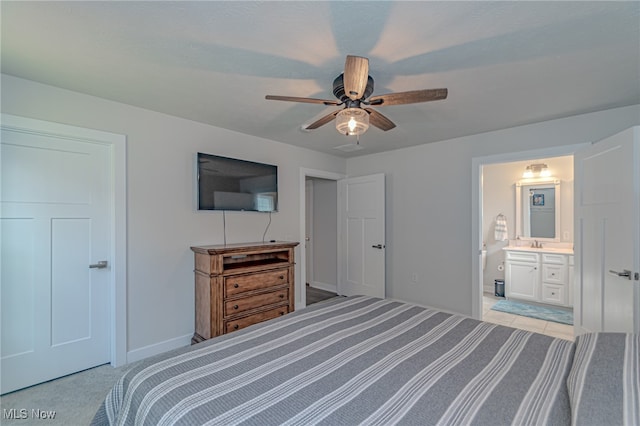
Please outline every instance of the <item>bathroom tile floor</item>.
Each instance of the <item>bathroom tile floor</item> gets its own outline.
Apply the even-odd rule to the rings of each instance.
[[[502,298],[498,298],[490,294],[485,293],[483,296],[483,320],[489,322],[535,332],[553,337],[574,341],[573,326],[526,317],[508,313],[496,311],[492,311],[491,308],[497,301],[502,300]]]

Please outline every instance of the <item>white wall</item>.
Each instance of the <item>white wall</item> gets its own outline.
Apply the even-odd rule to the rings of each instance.
[[[197,151],[279,165],[279,212],[274,214],[266,238],[300,240],[298,170],[302,167],[344,174],[346,163],[344,159],[167,115],[44,85],[2,74],[2,112],[10,114],[122,134],[127,136],[127,223],[128,229],[127,314],[128,350],[130,360],[150,355],[174,345],[186,344],[193,332],[194,320],[193,257],[189,246],[223,243],[222,212],[194,212],[193,176],[194,156]],[[226,216],[227,243],[260,241],[269,219],[266,213],[228,212]],[[301,277],[298,265],[295,276]]]
[[[640,106],[627,107],[434,143],[347,160],[150,111],[8,76],[2,74],[2,112],[21,116],[107,131],[127,135],[128,265],[127,313],[128,349],[129,353],[150,355],[165,342],[187,342],[193,330],[193,260],[189,246],[222,243],[222,216],[220,212],[197,213],[193,211],[193,155],[199,151],[279,165],[279,212],[274,214],[267,238],[289,238],[299,241],[299,167],[358,176],[381,172],[386,173],[387,293],[390,297],[438,307],[467,314],[471,314],[471,160],[475,157],[595,141],[640,123]],[[247,213],[227,213],[227,242],[260,241],[268,220],[267,214]],[[412,273],[418,274],[418,285],[411,284]],[[301,276],[297,265],[296,276]]]
[[[386,277],[388,297],[441,308],[470,315],[472,311],[472,208],[472,158],[596,141],[632,126],[640,124],[640,106],[636,105],[476,135],[382,153],[347,159],[347,174],[351,177],[382,172],[386,174],[386,221],[387,243]],[[411,277],[414,273],[418,275],[418,284],[411,284]]]
[[[507,217],[508,239],[514,239],[516,235],[515,216],[515,182],[522,180],[522,175],[527,165],[534,163],[546,163],[553,176],[561,181],[560,198],[560,224],[559,235],[561,242],[569,244],[573,242],[573,156],[563,156],[551,158],[541,158],[530,161],[521,161],[484,165],[483,170],[482,182],[483,186],[483,240],[487,247],[487,267],[484,272],[483,282],[486,291],[492,291],[495,279],[504,279],[504,271],[497,271],[498,265],[504,262],[504,252],[502,248],[508,245],[509,241],[496,241],[494,237],[496,215],[501,213]],[[563,238],[566,232],[568,238]]]

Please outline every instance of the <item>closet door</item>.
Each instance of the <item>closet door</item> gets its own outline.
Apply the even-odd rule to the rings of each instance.
[[[350,296],[358,294],[385,298],[385,202],[384,173],[373,175],[339,180],[339,210],[341,219],[339,232],[342,261],[342,266],[339,279],[339,294]]]

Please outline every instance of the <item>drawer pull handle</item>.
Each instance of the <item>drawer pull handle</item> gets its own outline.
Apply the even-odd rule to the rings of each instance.
[[[282,299],[285,297],[283,296],[285,295],[281,294],[278,296]]]
[[[235,329],[233,330],[237,330],[239,327],[238,323],[237,325],[236,323],[233,328]]]
[[[280,279],[284,279],[284,275],[280,275],[279,278]]]
[[[232,307],[237,310],[239,307],[237,304]]]
[[[281,311],[280,314],[281,316],[285,314],[285,312]]]
[[[234,285],[234,288],[238,288],[239,286],[238,282],[237,284],[236,282]]]

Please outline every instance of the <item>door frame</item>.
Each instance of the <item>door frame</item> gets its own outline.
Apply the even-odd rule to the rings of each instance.
[[[314,184],[312,179],[305,179],[305,208],[309,207],[308,211],[305,209],[305,225],[304,244],[306,252],[305,255],[305,271],[309,272],[305,274],[305,282],[310,284],[314,281],[313,266],[313,244],[314,208],[313,193],[314,195]]]
[[[126,284],[127,259],[126,252],[127,247],[126,218],[126,136],[102,131],[18,116],[2,113],[0,117],[0,128],[12,131],[56,138],[62,138],[87,143],[94,143],[108,146],[110,151],[111,175],[111,188],[110,197],[111,211],[110,236],[112,243],[111,251],[110,286],[110,363],[114,368],[127,364],[127,335]]]
[[[482,174],[484,165],[531,160],[538,158],[572,155],[578,150],[592,144],[588,143],[574,144],[531,150],[498,154],[472,158],[472,240],[471,248],[472,266],[472,309],[471,314],[472,318],[482,320],[482,305],[483,283],[481,279],[483,275],[481,258],[483,237],[482,233],[483,229],[482,204],[483,197],[482,190]]]
[[[299,224],[300,228],[299,235],[304,238],[306,231],[306,178],[318,178],[337,181],[346,177],[345,174],[326,171],[301,167],[299,174]],[[304,243],[299,245],[300,249],[299,263],[300,265],[300,275],[301,279],[297,280],[296,291],[295,309],[301,309],[306,307],[306,288],[305,284],[306,276],[306,248]],[[342,262],[339,254],[340,246],[338,238],[338,247],[336,247],[337,265],[337,270],[341,271]],[[340,275],[338,272],[337,281],[338,294],[340,294]],[[340,236],[337,227],[336,231],[337,237]],[[339,210],[336,213],[338,221],[339,219]]]

